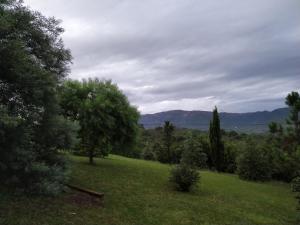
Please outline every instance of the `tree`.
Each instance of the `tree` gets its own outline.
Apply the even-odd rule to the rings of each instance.
[[[221,131],[220,126],[220,121],[218,112],[216,106],[215,109],[213,111],[213,118],[211,122],[210,120],[209,135],[210,145],[211,151],[211,155],[213,163],[213,164],[218,172],[219,170],[219,172],[224,170],[223,164],[224,160],[224,145],[222,141]]]
[[[262,146],[258,146],[254,143],[253,142],[249,142],[248,144],[241,155],[239,156],[238,161],[238,173],[240,178],[248,180],[259,181],[263,181],[267,180],[271,178],[271,167],[267,156],[266,151]]]
[[[273,176],[274,178],[286,181],[291,181],[295,177],[298,170],[300,170],[300,122],[299,118],[300,110],[300,96],[298,92],[292,92],[287,95],[285,103],[289,106],[290,112],[287,122],[286,126],[272,122],[269,126],[270,136],[268,141],[270,148],[269,154],[272,159],[273,169]]]
[[[190,135],[185,142],[183,147],[184,149],[182,155],[181,161],[186,164],[193,166],[197,168],[206,168],[207,166],[207,156],[205,152],[205,145],[202,143],[204,143],[202,139],[198,139],[195,135]]]
[[[169,121],[165,121],[164,128],[163,126],[162,133],[162,142],[161,147],[157,148],[158,149],[157,153],[157,157],[160,162],[165,163],[172,163],[173,153],[174,148],[173,150],[174,134],[175,128],[173,124]]]
[[[229,142],[227,142],[225,143],[224,152],[224,171],[229,173],[233,173],[235,172],[237,167],[236,163],[237,153],[236,147],[233,143]]]
[[[100,81],[97,79],[88,79],[90,80],[76,81],[68,80],[64,85],[61,91],[61,107],[63,108],[65,117],[79,122],[80,128],[78,135],[80,139],[80,146],[83,151],[89,158],[89,161],[92,165],[94,156],[106,156],[112,148],[118,148],[124,151],[133,147],[138,129],[138,124],[139,114],[134,106],[132,107],[124,94],[119,90],[117,86],[111,83],[111,81]]]
[[[286,98],[286,104],[289,106],[290,110],[290,115],[288,119],[287,120],[287,124],[291,126],[288,131],[289,131],[295,142],[299,145],[300,145],[300,122],[299,118],[300,112],[300,96],[298,92],[291,92]]]
[[[168,159],[171,160],[171,149],[174,137],[173,136],[175,128],[173,124],[169,121],[166,121],[163,128],[163,139],[164,147],[165,147]]]
[[[53,18],[46,18],[38,12],[34,12],[23,6],[21,1],[10,0],[0,2],[0,85],[0,180],[14,187],[18,187],[27,191],[37,193],[53,194],[57,193],[62,189],[65,178],[66,166],[58,151],[62,148],[68,148],[72,141],[69,131],[70,123],[66,121],[59,115],[60,111],[58,103],[57,90],[69,71],[68,65],[71,60],[70,52],[64,46],[60,36],[63,31],[58,21]]]

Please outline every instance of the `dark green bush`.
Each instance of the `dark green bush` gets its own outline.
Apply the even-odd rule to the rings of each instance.
[[[36,163],[32,165],[32,167],[30,173],[26,174],[30,177],[27,178],[27,182],[29,185],[26,190],[30,193],[41,195],[56,195],[60,193],[65,188],[65,184],[68,180],[68,170],[63,169],[61,166],[51,166],[51,167],[43,163]],[[29,182],[32,180],[32,183]]]
[[[161,143],[157,142],[155,142],[153,146],[153,150],[155,153],[158,161],[162,163],[170,163],[169,156],[167,153],[166,148],[164,148],[164,147]]]
[[[141,157],[146,160],[156,160],[156,156],[153,148],[153,145],[149,144],[147,144],[143,150]]]
[[[296,197],[298,201],[299,205],[298,203],[299,207],[298,205],[298,210],[300,210],[300,176],[299,176],[295,178],[294,178],[292,182],[292,191],[296,193]]]
[[[235,173],[235,172],[237,168],[236,160],[237,156],[237,151],[236,146],[231,143],[225,143],[224,156],[224,171],[230,173]]]
[[[298,221],[297,221],[300,225],[300,176],[299,176],[295,178],[294,179],[292,183],[292,191],[296,193],[296,198],[298,201],[298,211],[299,209],[298,217]]]
[[[249,143],[246,147],[243,152],[238,159],[238,174],[240,178],[248,180],[258,181],[262,181],[269,180],[271,177],[271,171],[270,164],[263,148],[257,146],[253,143]]]
[[[200,178],[199,172],[195,169],[189,165],[185,164],[186,163],[181,163],[174,168],[172,169],[171,174],[170,181],[175,184],[176,189],[180,191],[186,192],[190,191],[190,190],[192,186],[196,186],[197,183]]]
[[[277,180],[283,180],[281,181],[291,182],[293,178],[295,178],[297,171],[300,170],[300,149],[293,151],[295,150],[293,150],[289,152],[275,146],[271,146],[269,151],[268,154],[271,160],[272,164],[272,177]]]

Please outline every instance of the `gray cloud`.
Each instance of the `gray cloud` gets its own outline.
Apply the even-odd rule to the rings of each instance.
[[[162,0],[141,1],[137,0],[85,0],[64,1],[58,0],[26,0],[25,3],[47,15],[62,19],[66,31],[63,37],[67,47],[71,48],[74,58],[71,77],[77,79],[92,77],[111,79],[118,84],[133,104],[137,105],[143,113],[174,109],[201,110],[211,110],[215,104],[223,111],[241,112],[272,109],[284,106],[284,96],[292,90],[299,90],[300,78],[300,0],[248,0],[244,1],[226,0],[215,1],[203,0]]]

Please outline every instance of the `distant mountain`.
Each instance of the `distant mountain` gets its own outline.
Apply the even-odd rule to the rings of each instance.
[[[273,111],[264,111],[245,113],[228,113],[224,112],[220,113],[221,127],[226,130],[234,130],[240,132],[264,132],[268,130],[268,124],[273,121],[281,123],[284,122],[287,117],[289,112],[288,108],[281,108]],[[140,123],[146,128],[154,128],[163,125],[164,121],[170,121],[178,127],[185,128],[189,128],[203,130],[208,130],[210,121],[212,117],[212,112],[206,111],[194,111],[172,110],[174,111],[169,111],[152,114],[146,114],[141,116]]]

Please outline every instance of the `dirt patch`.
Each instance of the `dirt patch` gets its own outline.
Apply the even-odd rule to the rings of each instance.
[[[88,207],[94,206],[101,207],[103,206],[103,199],[101,199],[91,195],[77,191],[72,191],[66,198],[66,202],[68,202],[72,204],[81,206]]]

